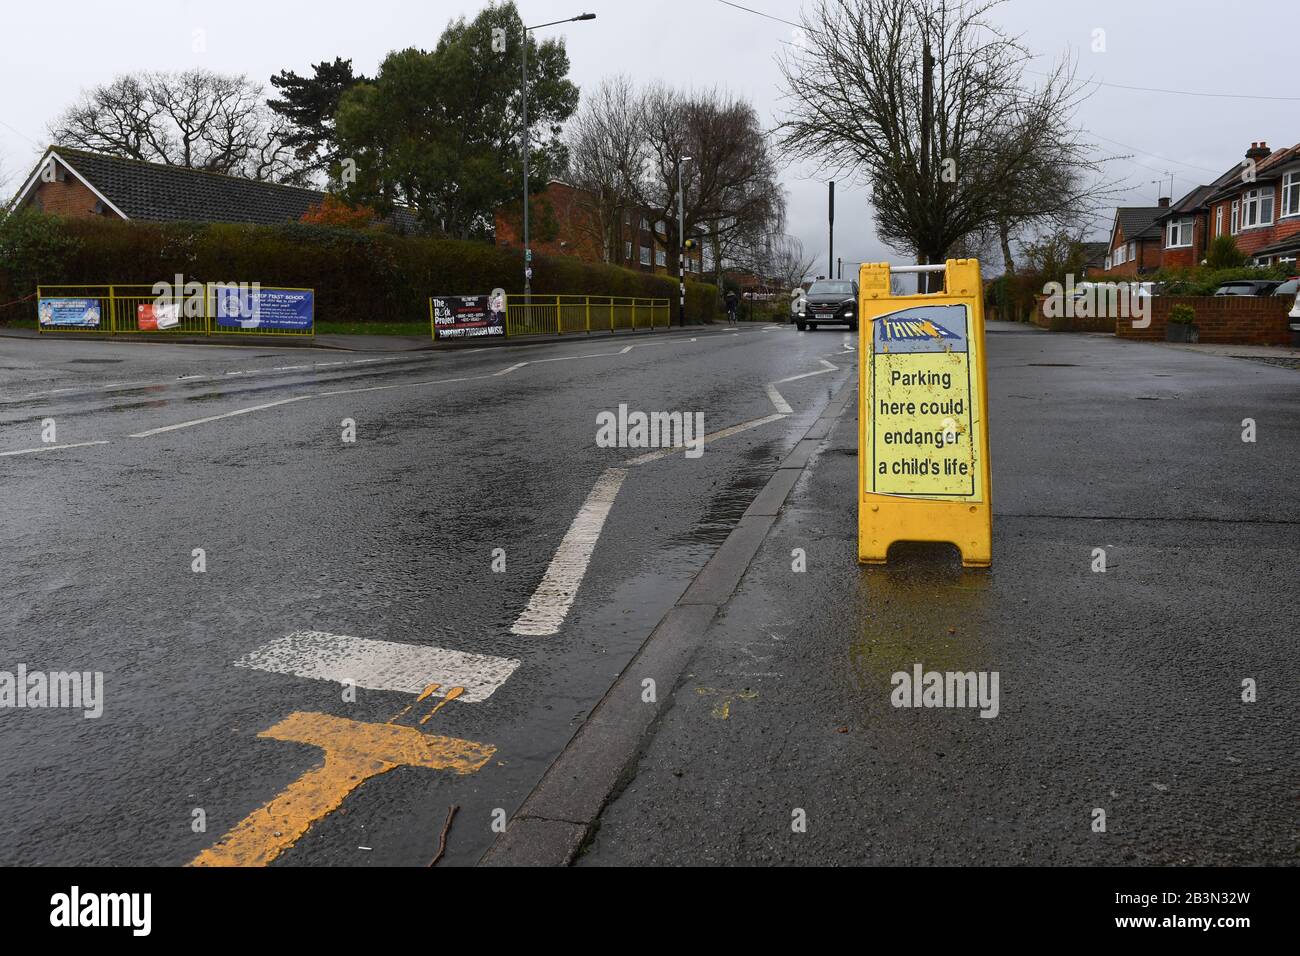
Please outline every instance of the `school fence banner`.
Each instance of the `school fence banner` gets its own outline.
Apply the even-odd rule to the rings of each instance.
[[[313,331],[314,315],[314,295],[313,290],[259,287],[242,283],[225,286],[216,283],[211,287],[215,307],[216,331],[264,331],[309,333]]]
[[[98,328],[101,322],[101,303],[98,298],[40,297],[38,301],[38,312],[39,324],[44,327],[65,327]]]
[[[431,325],[434,339],[445,339],[496,336],[506,336],[505,309],[494,309],[493,297],[488,295],[430,297]]]

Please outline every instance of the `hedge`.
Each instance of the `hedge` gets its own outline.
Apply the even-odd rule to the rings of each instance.
[[[499,286],[509,294],[523,293],[523,251],[466,241],[401,236],[377,229],[365,231],[295,223],[276,226],[193,223],[153,223],[57,218],[21,212],[0,223],[0,303],[30,294],[37,284],[150,284],[183,274],[187,281],[259,282],[266,286],[315,288],[317,320],[339,322],[403,322],[427,320],[429,295],[484,294]],[[676,279],[565,257],[533,256],[533,294],[584,294],[678,299]],[[714,285],[687,281],[687,321],[712,321],[720,316],[720,298]],[[5,319],[31,318],[35,311],[28,302],[18,314],[6,309]]]

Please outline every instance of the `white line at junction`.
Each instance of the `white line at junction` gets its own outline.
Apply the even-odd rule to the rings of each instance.
[[[778,413],[789,414],[793,412],[792,408],[776,388],[774,383],[769,383],[765,386],[768,396]]]
[[[363,688],[421,695],[431,685],[440,685],[430,696],[445,696],[452,687],[464,687],[464,692],[455,699],[469,703],[486,701],[521,664],[518,660],[433,647],[382,641],[315,631],[299,631],[273,641],[251,652],[235,662],[235,666],[344,684],[348,682]]]

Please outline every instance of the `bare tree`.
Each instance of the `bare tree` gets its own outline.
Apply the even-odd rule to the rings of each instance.
[[[685,93],[655,84],[643,94],[640,116],[649,156],[643,175],[638,179],[638,196],[643,205],[655,211],[666,225],[668,271],[676,272],[678,256],[678,164],[686,155],[692,158],[682,165],[683,209],[686,235],[701,231],[715,248],[715,263],[726,259],[728,245],[737,247],[780,231],[784,226],[785,197],[777,181],[777,164],[772,143],[751,104],[718,90]]]
[[[617,261],[622,220],[626,210],[636,202],[636,182],[646,165],[647,153],[640,120],[640,102],[629,78],[620,75],[604,80],[584,101],[568,132],[569,176],[573,184],[582,190],[579,202],[586,216],[579,217],[578,229],[586,229],[602,250],[604,262]]]
[[[888,244],[914,253],[920,262],[941,262],[959,241],[988,230],[1010,235],[1032,222],[1066,220],[1094,201],[1101,169],[1072,119],[1085,89],[1065,62],[1035,84],[1027,82],[1028,49],[990,23],[986,14],[1002,0],[819,0],[804,21],[807,43],[781,59],[788,111],[779,128],[783,145],[793,157],[815,160],[826,170],[855,174],[871,188],[877,233]]]
[[[265,106],[262,87],[241,76],[228,76],[196,69],[179,73],[153,72],[122,76],[86,92],[51,125],[50,132],[56,144],[152,162],[273,181],[302,183],[307,174],[291,149],[282,143],[280,119]]]

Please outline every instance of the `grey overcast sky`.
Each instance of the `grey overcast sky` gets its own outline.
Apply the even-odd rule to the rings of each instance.
[[[1108,165],[1128,190],[1126,204],[1149,205],[1169,190],[1171,172],[1175,197],[1212,178],[1241,158],[1250,142],[1263,139],[1275,148],[1300,141],[1300,45],[1295,0],[1254,0],[1249,4],[1192,0],[1010,0],[995,11],[994,20],[1022,38],[1042,66],[1069,50],[1076,54],[1081,76],[1115,86],[1099,86],[1080,111],[1079,124],[1094,136],[1100,154],[1132,154]],[[339,56],[352,59],[359,72],[372,73],[388,50],[410,46],[431,47],[450,18],[472,14],[486,4],[469,0],[318,0],[313,4],[236,0],[143,0],[110,3],[67,0],[62,3],[6,3],[0,15],[4,54],[0,72],[0,167],[16,189],[47,140],[47,123],[83,89],[130,70],[203,68],[245,74],[264,83],[280,68],[306,72],[311,63]],[[774,54],[792,39],[792,27],[712,0],[519,0],[520,12],[530,25],[594,11],[598,20],[546,30],[566,36],[574,81],[584,88],[620,71],[639,81],[661,79],[685,86],[724,86],[752,101],[769,124],[779,115],[780,79]],[[837,186],[836,250],[848,263],[901,259],[875,238],[864,190]],[[825,185],[792,166],[782,176],[789,200],[789,230],[823,263],[827,247]],[[787,0],[746,0],[743,5],[784,19],[797,20],[801,4]],[[1139,92],[1120,85],[1231,95],[1235,97]],[[1092,52],[1094,30],[1104,30],[1105,52]],[[196,31],[203,31],[205,50],[194,51]]]

